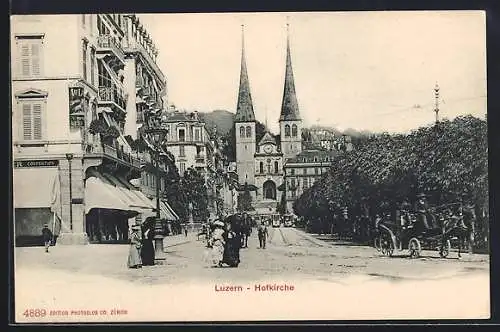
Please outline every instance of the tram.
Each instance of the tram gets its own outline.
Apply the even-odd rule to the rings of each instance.
[[[272,227],[280,227],[281,225],[281,218],[279,214],[274,214],[270,215],[270,216],[272,224]]]

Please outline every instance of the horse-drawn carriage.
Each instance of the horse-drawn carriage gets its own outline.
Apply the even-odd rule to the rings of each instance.
[[[426,216],[430,224],[426,227],[423,222],[412,213],[407,213],[396,221],[391,220],[390,214],[378,219],[375,226],[376,234],[374,238],[374,247],[384,255],[392,256],[395,250],[401,251],[408,250],[409,258],[416,258],[420,257],[423,249],[438,249],[440,257],[446,258],[451,250],[451,241],[456,239],[459,241],[458,250],[458,256],[461,257],[461,249],[470,232],[470,227],[468,227],[464,221],[464,216],[460,207],[457,212],[453,213],[451,208],[459,203],[442,206],[438,208],[430,209]]]

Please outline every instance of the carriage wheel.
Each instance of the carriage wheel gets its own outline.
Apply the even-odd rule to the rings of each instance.
[[[391,239],[386,236],[382,236],[381,238],[380,236],[380,241],[381,251],[383,255],[386,255],[390,257],[392,256],[394,251],[394,247],[392,242]]]
[[[382,237],[378,236],[374,238],[374,246],[376,249],[376,250],[380,252],[382,250],[381,243],[381,238]]]
[[[421,246],[420,241],[416,238],[411,238],[408,245],[410,258],[417,258],[420,256],[421,252]]]
[[[446,258],[451,250],[451,243],[449,239],[447,239],[445,244],[442,244],[440,248],[440,252],[439,253],[441,258]]]

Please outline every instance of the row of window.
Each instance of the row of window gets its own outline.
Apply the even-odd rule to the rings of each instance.
[[[241,126],[240,129],[240,138],[245,138],[245,137],[249,138],[252,137],[252,130],[251,126],[246,126],[246,130],[244,126]]]
[[[285,137],[297,137],[298,135],[298,128],[296,124],[292,124],[291,128],[289,124],[285,125]],[[243,138],[248,137],[246,138],[252,137],[252,131],[251,126],[241,126],[239,132],[240,130],[240,138]]]
[[[288,185],[288,193],[289,197],[296,197],[299,190],[300,185],[302,182],[302,190],[304,191],[306,190],[314,184],[316,180],[320,179],[318,178],[307,178],[297,179],[293,178],[289,180]]]
[[[296,137],[298,136],[298,129],[296,124],[293,124],[290,128],[290,125],[286,124],[288,125],[285,125],[285,137],[291,137],[289,136]],[[290,133],[290,129],[291,127],[291,136]]]
[[[196,156],[202,156],[204,151],[205,150],[203,146],[196,146]],[[184,145],[180,145],[179,148],[179,157],[185,157],[186,155],[185,151],[185,147]]]
[[[177,131],[177,138],[179,142],[185,142],[186,140],[186,129],[182,128],[178,128]],[[202,141],[201,130],[201,128],[194,128],[193,132],[194,134],[193,140],[198,142]]]
[[[263,161],[259,162],[259,173],[264,174],[266,169],[267,172],[265,173],[270,174],[278,174],[279,172],[279,162],[277,161],[274,162],[274,169],[272,166],[271,160],[267,160],[266,167],[264,167],[264,163]]]
[[[312,174],[316,175],[326,173],[328,170],[328,168],[324,167],[322,168],[317,167],[313,168],[302,168],[302,174],[304,175],[308,175],[308,174],[312,175]],[[296,174],[296,173],[299,174],[299,169],[297,169],[297,173],[295,168],[289,168],[286,173],[292,176]]]
[[[154,189],[156,188],[156,176],[152,174],[144,172],[142,173],[141,174],[141,185],[147,187]],[[161,178],[160,181],[160,190],[163,191],[164,189],[164,178]]]
[[[146,39],[147,32],[143,29],[138,29],[138,23],[136,20],[132,26],[132,34],[135,40],[144,48],[151,58],[155,61],[158,54],[157,49],[151,43],[150,45]]]
[[[297,162],[301,162],[305,163],[310,162],[316,162],[314,163],[321,162],[328,162],[332,159],[328,156],[324,157],[323,158],[315,156],[314,158],[310,158],[302,157],[297,158]]]

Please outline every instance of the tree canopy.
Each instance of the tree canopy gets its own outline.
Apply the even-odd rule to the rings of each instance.
[[[472,116],[461,116],[452,121],[444,120],[433,126],[422,127],[408,134],[389,134],[385,133],[359,139],[355,150],[338,155],[332,162],[331,170],[300,196],[294,205],[295,213],[309,220],[319,220],[329,216],[343,207],[349,207],[354,214],[368,213],[372,215],[397,208],[404,199],[412,203],[419,192],[426,193],[430,206],[437,206],[463,200],[465,204],[484,207],[488,201],[488,186],[487,125],[486,121]]]

